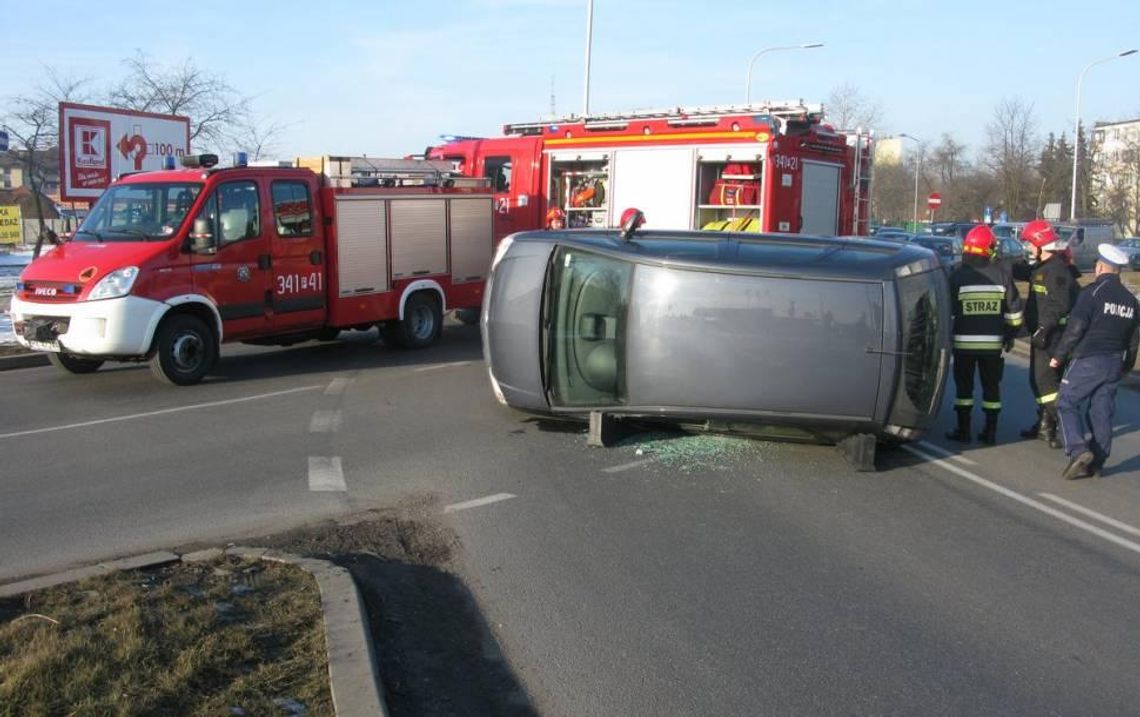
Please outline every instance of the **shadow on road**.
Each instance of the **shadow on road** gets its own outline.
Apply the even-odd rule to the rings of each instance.
[[[418,499],[392,509],[371,511],[343,522],[322,524],[248,542],[297,554],[331,560],[350,571],[364,599],[380,665],[386,702],[391,715],[538,715],[503,654],[470,589],[449,569],[459,538],[439,520],[439,507],[429,499]]]

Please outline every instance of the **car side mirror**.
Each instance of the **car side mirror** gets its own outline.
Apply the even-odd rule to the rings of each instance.
[[[208,254],[212,254],[216,252],[214,238],[210,230],[210,223],[208,219],[204,218],[198,218],[194,220],[193,229],[190,235],[190,249],[193,253]]]

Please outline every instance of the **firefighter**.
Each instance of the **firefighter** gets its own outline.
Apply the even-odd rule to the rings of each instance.
[[[1025,324],[1030,337],[1030,385],[1037,404],[1037,416],[1034,424],[1021,432],[1023,438],[1041,438],[1052,448],[1059,448],[1061,444],[1057,437],[1058,426],[1056,409],[1061,369],[1050,365],[1050,359],[1066,325],[1069,312],[1075,301],[1078,288],[1076,279],[1081,274],[1068,262],[1067,242],[1058,236],[1053,227],[1045,220],[1035,220],[1026,224],[1020,237],[1028,246],[1033,263],[1019,262],[1013,266],[1013,278],[1030,282],[1025,310]]]
[[[545,218],[547,230],[559,230],[565,227],[566,214],[560,207],[552,207],[547,213]]]
[[[1057,405],[1066,452],[1070,460],[1062,475],[1067,481],[1099,474],[1111,450],[1115,394],[1120,381],[1134,368],[1140,336],[1140,302],[1120,281],[1120,271],[1130,263],[1128,255],[1112,244],[1099,244],[1094,283],[1081,290],[1066,329],[1054,349],[1051,365],[1057,369],[1071,357],[1062,381]],[[1093,441],[1086,443],[1078,406],[1088,400],[1087,418]]]
[[[982,385],[982,408],[986,423],[977,438],[987,445],[995,445],[998,419],[1001,408],[1000,385],[1004,364],[1002,352],[1010,349],[1023,320],[1020,297],[1007,269],[993,263],[997,245],[995,236],[987,225],[977,225],[963,239],[963,262],[949,277],[952,300],[953,368],[956,387],[955,409],[957,416],[957,429],[946,434],[949,440],[966,443],[971,441],[971,421],[974,403],[974,374],[977,369]]]

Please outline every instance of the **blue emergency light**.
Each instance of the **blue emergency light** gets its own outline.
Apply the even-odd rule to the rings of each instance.
[[[234,153],[231,166],[238,167],[244,167],[248,166],[248,152],[241,151]]]
[[[176,160],[175,156],[171,155],[164,156],[163,165],[163,169],[168,170],[172,170],[176,169]]]

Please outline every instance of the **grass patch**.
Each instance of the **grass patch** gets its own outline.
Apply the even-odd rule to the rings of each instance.
[[[33,715],[332,715],[319,593],[313,577],[294,566],[221,558],[208,563],[172,565],[152,570],[121,572],[0,601],[0,716]]]

